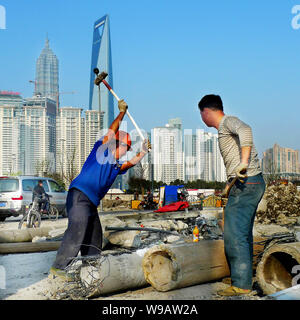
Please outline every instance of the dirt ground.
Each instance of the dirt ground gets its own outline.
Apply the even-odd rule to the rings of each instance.
[[[53,293],[59,291],[63,291],[66,284],[57,279],[52,279],[47,275],[56,255],[56,251],[50,252],[0,255],[0,265],[4,271],[4,281],[2,271],[2,284],[0,281],[0,300],[50,300],[55,299]],[[224,300],[220,296],[216,295],[217,291],[228,287],[221,280],[216,282],[203,284],[167,292],[158,292],[150,286],[145,288],[120,293],[116,293],[108,296],[97,298],[99,300]],[[17,229],[19,218],[10,218],[5,222],[0,224],[0,230]],[[67,219],[61,218],[55,222],[43,220],[41,225],[46,226],[55,224],[61,226],[67,226]],[[239,299],[260,300],[266,298],[256,295],[251,295],[243,298],[228,298],[231,299]]]

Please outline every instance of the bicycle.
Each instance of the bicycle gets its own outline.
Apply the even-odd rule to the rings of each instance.
[[[58,210],[55,206],[50,203],[50,199],[52,196],[47,194],[45,195],[44,195],[42,199],[47,199],[48,209],[45,209],[40,211],[41,217],[44,217],[46,215],[49,219],[50,220],[57,220],[59,215],[59,211]]]
[[[26,207],[27,211],[23,216],[19,223],[18,228],[18,229],[27,228],[39,228],[41,223],[41,215],[39,211],[39,206],[38,199],[35,198],[32,204],[31,203],[29,207]]]
[[[31,203],[29,207],[27,207],[28,211],[27,212],[20,221],[19,224],[18,229],[22,229],[23,227],[28,228],[36,228],[40,227],[41,223],[41,218],[45,215],[51,220],[55,221],[58,219],[59,213],[58,209],[53,205],[49,202],[49,208],[46,212],[42,212],[39,208],[39,205],[38,198],[35,198],[32,204]]]

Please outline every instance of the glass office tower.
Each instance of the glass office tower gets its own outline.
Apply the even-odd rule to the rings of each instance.
[[[99,68],[100,73],[104,71],[108,73],[106,80],[113,88],[112,62],[111,53],[110,28],[109,27],[109,19],[108,15],[106,15],[95,22],[93,32],[92,56],[91,61],[90,82],[89,105],[89,110],[94,110],[102,112],[101,123],[101,128],[107,129],[110,125],[114,119],[114,102],[113,97],[104,85],[100,83],[100,95],[98,87],[94,84],[95,76],[94,72],[94,68]]]
[[[42,51],[41,54],[37,60],[36,67],[36,78],[35,95],[41,95],[42,97],[46,97],[56,101],[57,104],[59,104],[58,98],[59,96],[59,68],[58,64],[59,64],[58,60],[56,56],[50,48],[49,43],[48,37],[47,36],[45,46]]]

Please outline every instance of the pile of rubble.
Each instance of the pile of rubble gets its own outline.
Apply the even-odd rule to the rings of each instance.
[[[295,185],[291,183],[286,184],[288,185],[280,184],[272,185],[267,188],[260,204],[257,211],[256,220],[258,223],[262,223],[267,224],[273,223],[281,225],[292,225],[296,224],[300,222],[300,193]]]
[[[103,202],[103,210],[106,211],[111,211],[115,209],[119,210],[123,208],[124,209],[132,208],[131,207],[131,201],[127,201],[119,199],[104,199]]]

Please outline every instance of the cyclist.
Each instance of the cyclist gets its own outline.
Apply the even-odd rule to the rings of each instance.
[[[36,197],[39,205],[39,210],[41,213],[45,213],[48,212],[49,206],[49,197],[47,193],[46,193],[44,189],[42,180],[39,180],[37,185],[34,187],[33,191],[32,200],[33,203]]]

